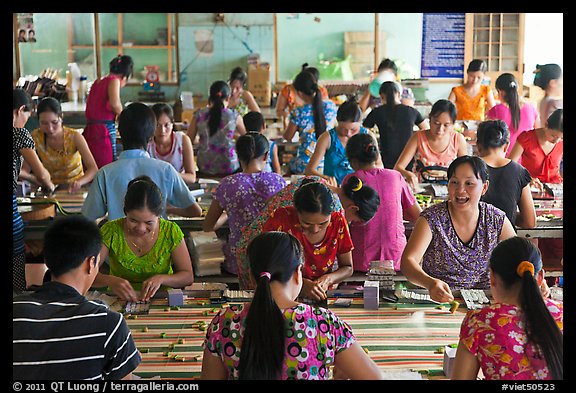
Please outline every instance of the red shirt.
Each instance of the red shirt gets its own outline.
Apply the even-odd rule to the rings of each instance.
[[[338,211],[331,213],[331,219],[326,229],[326,233],[323,240],[319,243],[313,244],[307,239],[302,230],[299,221],[296,209],[293,206],[277,208],[272,215],[265,223],[263,229],[264,232],[273,231],[283,231],[291,234],[299,240],[303,247],[305,262],[303,268],[303,277],[309,279],[313,280],[330,272],[337,258],[337,255],[347,253],[353,249],[353,244],[351,239],[347,222],[343,213]]]
[[[540,144],[535,130],[531,130],[522,133],[518,136],[517,141],[524,149],[521,158],[521,163],[529,172],[533,178],[538,178],[541,182],[548,183],[562,183],[563,180],[559,172],[560,165],[563,155],[563,140],[558,141],[549,154],[545,154]]]

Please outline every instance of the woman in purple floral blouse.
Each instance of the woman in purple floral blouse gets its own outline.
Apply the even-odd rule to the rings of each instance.
[[[224,268],[228,273],[238,274],[238,268],[234,255],[236,244],[240,237],[242,228],[247,227],[264,207],[267,200],[281,190],[286,185],[286,181],[277,173],[263,171],[266,166],[269,153],[269,142],[265,136],[257,132],[250,132],[239,138],[236,144],[236,151],[242,168],[242,172],[225,177],[220,182],[213,196],[213,200],[204,221],[203,226],[204,231],[212,231],[221,226],[226,219],[226,214],[230,232],[228,242],[223,244],[223,250],[225,257]]]
[[[452,162],[448,169],[448,200],[431,206],[422,212],[415,225],[401,258],[401,270],[408,280],[427,289],[432,299],[441,302],[453,301],[451,288],[460,289],[478,288],[485,289],[489,288],[488,260],[493,249],[500,241],[516,235],[514,229],[504,212],[490,204],[480,201],[481,196],[487,191],[489,185],[487,167],[481,158],[474,156],[461,156]]]

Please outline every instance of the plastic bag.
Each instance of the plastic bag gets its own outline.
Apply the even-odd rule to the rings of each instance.
[[[319,71],[320,75],[320,80],[340,80],[349,81],[354,79],[352,70],[350,65],[350,61],[351,55],[347,55],[346,59],[333,58],[329,60],[325,60],[323,54],[318,55],[318,62],[317,67]]]

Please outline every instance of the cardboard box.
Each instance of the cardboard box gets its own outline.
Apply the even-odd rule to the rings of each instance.
[[[364,281],[363,289],[364,309],[379,309],[379,281]]]
[[[271,103],[272,93],[270,77],[270,67],[268,63],[263,63],[256,67],[248,67],[248,89],[253,95],[259,106],[265,107],[269,107]]]

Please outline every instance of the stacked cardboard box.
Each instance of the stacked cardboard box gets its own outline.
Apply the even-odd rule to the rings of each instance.
[[[268,107],[271,105],[272,91],[270,77],[270,63],[259,63],[255,64],[249,65],[248,70],[248,89],[253,95],[259,106]]]

